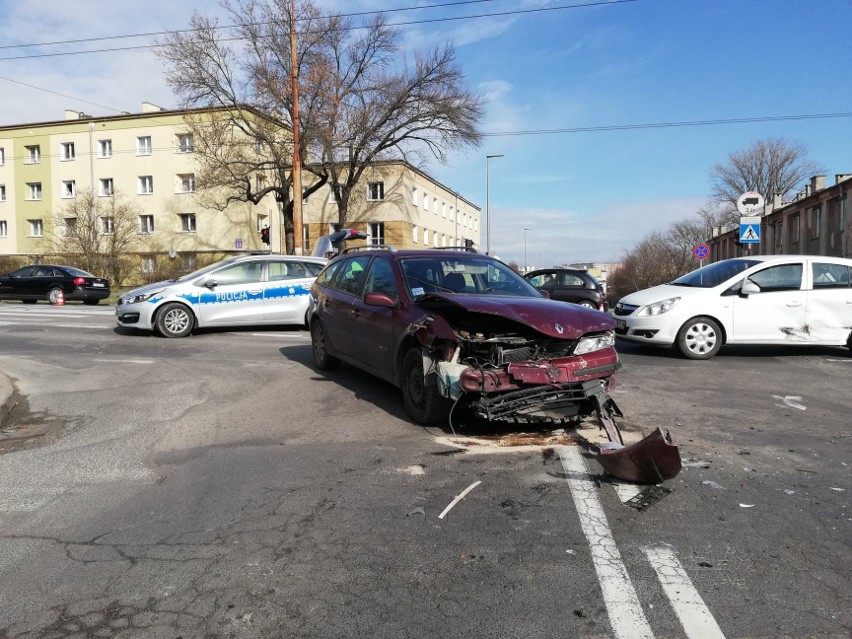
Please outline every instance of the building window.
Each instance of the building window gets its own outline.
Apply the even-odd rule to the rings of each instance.
[[[423,233],[423,244],[427,246],[428,246],[429,242],[429,230],[424,228]]]
[[[815,207],[810,210],[810,236],[812,239],[816,239],[820,237],[821,214],[821,207]]]
[[[179,183],[179,192],[186,193],[190,193],[195,191],[194,174],[182,174],[178,175]]]
[[[146,255],[141,257],[141,269],[143,273],[149,274],[154,272],[156,268],[156,260],[154,256],[150,255]]]
[[[187,134],[177,134],[178,146],[178,151],[181,153],[192,153],[194,150],[194,140],[192,134],[187,133]]]
[[[444,201],[441,206],[442,212],[442,216],[443,218],[447,218],[447,205]]]
[[[197,261],[195,253],[186,253],[181,255],[181,266],[183,271],[190,272],[196,270],[197,266]]]
[[[138,219],[138,233],[143,234],[149,235],[154,233],[154,219],[153,215],[147,214],[145,215],[140,215]]]
[[[8,226],[6,220],[0,220],[0,237],[7,237],[8,231]]]
[[[27,163],[33,164],[40,162],[40,145],[32,145],[30,146],[25,146],[27,153]]]
[[[153,194],[153,176],[139,176],[138,181],[138,194]]]
[[[64,235],[67,237],[73,237],[77,236],[77,225],[78,221],[76,217],[70,217],[68,218],[64,218]]]
[[[304,223],[303,227],[303,241],[302,245],[303,249],[305,255],[309,254],[310,244],[309,225],[305,224]]]
[[[196,233],[196,218],[195,214],[191,213],[179,214],[181,225],[181,231],[187,233]]]
[[[262,191],[266,188],[266,176],[259,174],[255,175],[255,191],[258,193]]]
[[[260,233],[262,229],[269,225],[269,217],[265,215],[258,215],[257,222],[257,232]]]
[[[419,205],[418,204],[418,190],[415,186],[412,189],[412,204],[415,206]]]
[[[331,204],[335,204],[336,202],[335,194],[334,189],[331,185],[329,188],[329,194],[328,203]]]
[[[73,142],[61,143],[61,159],[64,161],[75,160],[75,146]]]
[[[152,151],[151,138],[150,136],[141,136],[137,138],[137,155],[151,155]]]
[[[380,201],[384,200],[384,186],[383,182],[369,182],[367,188],[367,201]]]
[[[799,243],[800,229],[800,218],[799,213],[790,217],[789,221],[790,229],[789,236],[791,245],[796,245]]]
[[[6,199],[6,187],[4,184],[0,184],[0,202],[5,201]]]
[[[423,209],[426,211],[430,210],[429,209],[429,195],[424,193],[423,198]]]
[[[384,226],[384,222],[374,222],[369,224],[369,231],[371,238],[371,244],[378,245],[385,244]]]
[[[5,163],[5,151],[3,147],[0,147],[0,166],[4,165]]]
[[[28,219],[30,234],[31,237],[43,237],[43,221],[40,219]]]
[[[412,242],[416,244],[418,242],[419,238],[419,229],[416,225],[412,227]]]
[[[114,195],[114,187],[112,178],[104,178],[99,180],[99,195],[104,196],[110,196]]]
[[[72,198],[76,197],[76,185],[75,180],[66,180],[62,182],[62,198]]]
[[[99,218],[100,233],[104,235],[110,235],[114,234],[114,217],[105,216]]]
[[[112,143],[111,139],[105,139],[103,140],[99,140],[98,144],[99,152],[98,150],[99,157],[103,158],[107,158],[112,157]]]
[[[27,183],[28,191],[28,200],[42,200],[42,185],[39,181],[34,183]]]
[[[433,232],[433,245],[436,249],[439,245],[439,236],[437,232]]]

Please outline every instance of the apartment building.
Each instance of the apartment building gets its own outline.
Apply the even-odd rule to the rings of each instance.
[[[834,184],[826,185],[826,176],[813,176],[801,191],[789,202],[783,202],[778,195],[767,203],[761,219],[759,244],[739,244],[739,225],[715,228],[709,241],[711,262],[746,255],[771,254],[808,254],[841,257],[852,257],[852,223],[847,214],[847,193],[852,187],[852,174],[836,174]]]
[[[68,204],[85,192],[92,191],[96,199],[116,198],[128,201],[138,210],[137,231],[139,241],[128,258],[135,262],[139,280],[156,270],[157,262],[178,260],[179,270],[190,271],[203,255],[210,259],[232,254],[270,250],[283,253],[283,215],[273,195],[268,195],[258,204],[233,202],[224,210],[206,207],[196,190],[197,150],[186,119],[216,115],[217,109],[169,110],[144,102],[141,113],[96,117],[68,109],[64,120],[0,127],[0,256],[15,256],[27,260],[45,259],[56,253],[57,237],[74,229],[74,219],[67,217]],[[355,191],[347,225],[368,232],[371,243],[410,247],[460,245],[467,239],[479,243],[480,208],[405,161],[378,162],[366,172],[363,183]],[[316,238],[338,227],[339,214],[329,188],[325,187],[303,204],[304,250],[308,252]],[[273,177],[259,173],[253,177],[257,189]],[[270,246],[261,242],[260,229],[270,227]],[[101,234],[112,233],[110,217],[103,217]],[[313,179],[307,170],[302,181]]]

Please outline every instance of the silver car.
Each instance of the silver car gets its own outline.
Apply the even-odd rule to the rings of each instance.
[[[115,306],[119,326],[155,331],[166,337],[182,337],[188,335],[194,328],[255,325],[305,325],[308,306],[310,287],[327,260],[321,257],[277,255],[249,255],[229,258],[174,280],[164,281],[140,287],[122,295]]]

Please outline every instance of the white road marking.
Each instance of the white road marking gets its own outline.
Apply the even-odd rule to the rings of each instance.
[[[806,410],[806,406],[800,403],[803,397],[797,396],[786,396],[782,397],[777,395],[773,395],[772,397],[777,400],[781,401],[784,405],[801,410]],[[776,406],[783,406],[780,404],[776,404]]]
[[[273,337],[277,339],[293,339],[301,341],[309,341],[311,336],[307,335],[303,336],[284,333],[252,333],[249,335],[260,337]]]
[[[685,571],[676,556],[677,550],[669,544],[657,544],[642,549],[657,574],[659,580],[686,634],[689,639],[724,639],[724,635]]]
[[[152,364],[156,362],[153,360],[131,359],[105,359],[97,359],[91,360],[96,362],[115,363],[145,364]]]
[[[582,530],[587,539],[607,610],[612,630],[616,639],[653,639],[653,634],[616,545],[597,494],[595,484],[577,447],[569,446],[557,446],[557,451],[565,473],[580,520]]]
[[[479,485],[482,481],[476,481],[454,498],[451,502],[438,517],[439,519],[443,519],[448,512],[460,501],[474,488]]]
[[[76,328],[99,329],[110,329],[115,328],[111,325],[108,326],[100,325],[70,324],[51,324],[49,325],[54,327],[69,328]]]

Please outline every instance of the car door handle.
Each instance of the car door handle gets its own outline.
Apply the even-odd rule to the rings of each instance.
[[[262,291],[262,289],[250,289],[248,292],[253,295],[260,294]]]
[[[798,307],[802,305],[800,301],[796,300],[794,301],[788,302],[786,305],[789,307]]]
[[[356,307],[352,307],[350,311],[351,316],[355,318],[359,318],[360,316],[360,311],[361,310]]]

